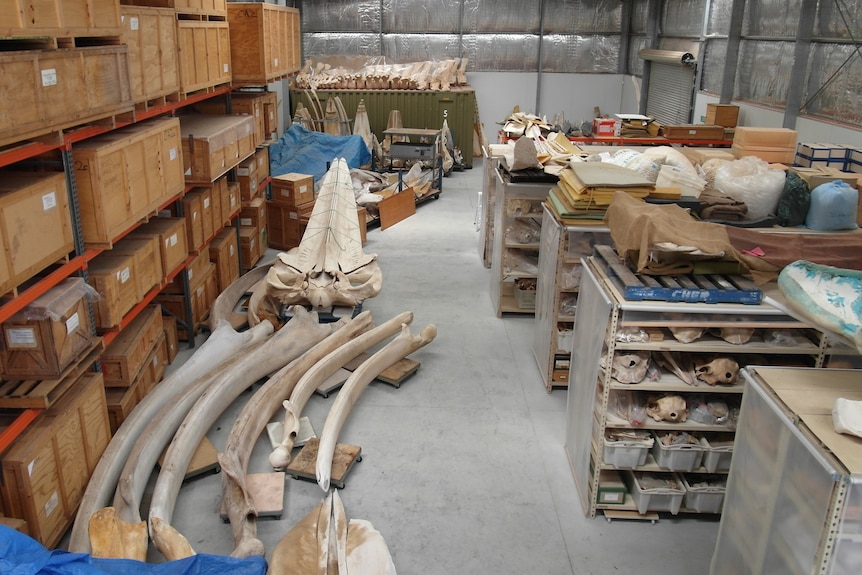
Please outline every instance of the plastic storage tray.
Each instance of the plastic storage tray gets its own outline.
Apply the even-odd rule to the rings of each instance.
[[[704,468],[710,473],[721,472],[725,472],[729,470],[733,452],[733,446],[734,438],[733,434],[720,434],[710,438],[701,438],[701,444],[705,449],[702,462]]]
[[[700,467],[703,457],[706,448],[701,444],[687,444],[671,446],[666,446],[662,444],[660,436],[654,432],[654,442],[652,451],[657,463],[660,467],[674,471],[692,471]]]
[[[674,515],[678,514],[686,493],[685,487],[677,474],[639,472],[628,471],[621,473],[639,513],[644,514],[649,511],[662,512],[669,512]],[[649,488],[644,486],[642,482],[652,478],[666,480],[670,479],[676,484],[675,488],[666,487],[658,488]]]
[[[685,488],[684,504],[685,508],[700,513],[721,513],[726,490],[726,484],[719,486],[715,485],[696,487],[692,485],[704,480],[707,476],[693,474],[683,476],[683,484]]]
[[[603,439],[603,462],[616,468],[628,469],[644,465],[650,449],[654,443],[654,439],[646,432],[636,432],[639,436],[642,434],[644,438],[638,439],[614,440],[608,437],[607,431]]]

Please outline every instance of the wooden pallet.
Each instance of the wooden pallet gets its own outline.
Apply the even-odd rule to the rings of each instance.
[[[417,371],[422,364],[409,358],[403,358],[382,371],[375,379],[398,388],[406,379]],[[365,361],[372,355],[368,353],[363,353],[358,356],[343,366],[348,371],[354,371]]]
[[[27,380],[5,381],[0,384],[0,408],[29,409],[45,409],[49,407],[67,391],[93,363],[104,350],[104,343],[102,338],[96,338],[91,345],[78,354],[79,359],[68,366],[59,377],[45,380]]]
[[[272,517],[280,520],[284,507],[284,472],[252,473],[246,476],[246,485],[251,495],[257,517]],[[229,519],[223,500],[220,509],[220,518],[227,523]]]
[[[616,253],[610,246],[598,245],[594,247],[594,260],[607,274],[616,285],[624,299],[631,301],[658,301],[692,303],[734,303],[750,305],[759,305],[762,301],[763,293],[754,283],[740,275],[726,274],[705,274],[649,275],[634,272]]]
[[[285,472],[297,479],[303,479],[316,482],[316,467],[319,444],[319,439],[315,437],[309,439],[297,456],[293,458]],[[359,446],[337,443],[333,457],[330,484],[342,490],[346,476],[354,464],[361,461],[361,450]]]

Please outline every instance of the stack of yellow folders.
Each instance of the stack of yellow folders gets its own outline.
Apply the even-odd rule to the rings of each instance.
[[[600,162],[572,162],[568,167],[560,172],[558,185],[550,191],[548,201],[549,207],[561,221],[570,220],[580,223],[587,223],[591,220],[597,223],[601,221],[615,193],[621,191],[635,198],[641,199],[649,195],[654,189],[654,184],[635,171],[612,164]]]

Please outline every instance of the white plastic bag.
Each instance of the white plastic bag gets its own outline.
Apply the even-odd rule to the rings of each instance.
[[[761,159],[753,156],[747,156],[723,165],[716,171],[714,184],[714,188],[723,194],[745,203],[748,209],[745,219],[752,220],[761,219],[775,212],[781,194],[784,188],[785,172],[777,169],[770,169],[768,163]]]

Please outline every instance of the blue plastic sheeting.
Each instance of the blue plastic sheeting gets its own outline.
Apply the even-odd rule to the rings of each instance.
[[[269,147],[271,176],[277,176],[289,173],[311,174],[317,182],[327,171],[327,163],[332,163],[335,158],[344,158],[350,168],[359,168],[370,163],[371,155],[362,137],[358,135],[344,136],[337,136],[309,130],[298,124],[293,124],[278,141]]]
[[[158,564],[152,564],[126,559],[106,559],[94,558],[87,554],[66,552],[62,550],[49,551],[34,539],[7,527],[0,525],[0,574],[5,575],[265,575],[267,567],[264,557],[241,559],[225,556],[201,554],[175,561]]]

